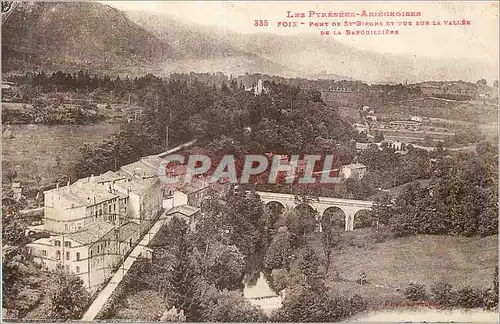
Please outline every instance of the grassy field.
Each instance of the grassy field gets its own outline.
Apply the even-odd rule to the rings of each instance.
[[[480,288],[487,288],[491,285],[495,267],[498,263],[498,235],[488,237],[482,240],[477,237],[460,237],[420,235],[402,238],[392,239],[385,242],[376,244],[370,243],[362,247],[350,246],[332,256],[330,275],[327,283],[336,290],[350,294],[358,293],[369,300],[372,309],[385,304],[392,304],[405,301],[402,292],[410,282],[422,284],[428,289],[432,283],[439,281],[446,281],[450,283],[456,288],[468,285]],[[362,286],[355,282],[364,271],[370,284]],[[334,280],[333,272],[338,271],[341,280]],[[370,229],[356,231],[370,231]]]
[[[13,165],[18,175],[18,180],[23,181],[33,181],[38,173],[42,178],[42,184],[47,184],[63,175],[67,175],[70,171],[74,164],[80,156],[79,148],[85,142],[96,142],[107,138],[118,130],[120,124],[115,124],[101,123],[103,124],[85,125],[9,125],[14,137],[10,139],[6,138],[2,139],[3,154],[3,159]],[[57,167],[56,160],[56,156],[61,157],[60,166]]]

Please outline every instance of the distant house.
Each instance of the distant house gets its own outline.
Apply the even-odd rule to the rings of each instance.
[[[355,163],[353,164],[345,165],[340,168],[340,176],[342,181],[344,181],[349,178],[357,180],[361,180],[365,174],[367,170],[367,167],[363,164],[359,163]]]
[[[410,120],[413,121],[422,123],[420,122],[423,122],[423,117],[417,116],[411,116]]]
[[[18,201],[21,200],[22,196],[22,190],[21,186],[19,182],[13,182],[12,184],[13,198]]]
[[[192,183],[185,184],[178,190],[183,193],[187,196],[187,204],[191,206],[197,207],[201,207],[201,202],[206,195],[207,191],[209,190],[210,186],[209,182],[201,179],[193,179]]]
[[[362,107],[362,111],[367,113],[370,114],[374,114],[375,112],[375,110],[369,106],[366,106],[366,105]]]
[[[362,153],[366,151],[370,145],[376,145],[376,146],[380,151],[381,144],[383,143],[356,143],[356,149],[358,153]]]
[[[389,124],[390,127],[396,129],[401,129],[416,130],[420,130],[421,126],[421,123],[416,121],[410,120],[405,120],[401,121],[391,121]]]
[[[6,81],[2,81],[2,90],[6,90],[10,89],[15,86],[15,83],[14,82]]]
[[[365,124],[355,123],[352,125],[353,127],[358,133],[363,132],[368,132],[368,128]]]
[[[201,216],[201,213],[199,208],[187,205],[182,205],[184,206],[178,206],[171,209],[167,214],[168,216],[177,217],[186,220],[186,221],[190,226],[191,230],[194,230],[196,225],[199,220]]]

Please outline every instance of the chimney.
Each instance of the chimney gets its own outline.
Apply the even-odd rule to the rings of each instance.
[[[57,182],[56,185],[56,190],[59,190],[59,182]]]
[[[91,174],[90,181],[88,182],[94,182],[94,176],[95,175]]]

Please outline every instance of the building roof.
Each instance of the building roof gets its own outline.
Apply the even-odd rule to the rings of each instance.
[[[126,240],[139,231],[140,231],[140,227],[137,223],[133,222],[129,222],[119,227],[119,239],[121,242]]]
[[[110,170],[98,176],[92,176],[80,179],[75,182],[78,183],[88,183],[92,182],[101,184],[106,182],[110,182],[122,180],[126,179],[126,178],[125,174],[111,171]]]
[[[118,195],[111,192],[105,187],[99,184],[91,182],[90,183],[80,182],[75,182],[74,184],[46,191],[62,197],[68,200],[77,204],[75,207],[89,206],[118,197]]]
[[[68,237],[73,240],[82,244],[90,244],[98,241],[108,233],[115,228],[113,225],[100,220],[99,220],[87,225],[79,230],[78,232],[67,234]]]
[[[361,169],[366,168],[366,165],[359,163],[355,163],[353,164],[343,165],[344,168],[355,169]]]
[[[158,168],[157,168],[150,166],[142,161],[137,161],[130,164],[122,166],[121,169],[122,170],[131,176],[138,178],[150,178],[158,175]]]
[[[186,174],[188,169],[186,165],[182,165],[178,164],[178,165],[169,166],[167,170],[167,174],[171,176],[175,176],[184,175]]]
[[[210,182],[199,179],[193,179],[193,181],[184,185],[178,189],[178,190],[187,194],[189,194],[194,193],[209,187],[209,183]]]
[[[200,210],[201,209],[192,206],[186,205],[181,205],[183,206],[178,206],[171,209],[167,214],[170,215],[175,213],[179,213],[189,217],[199,212]]]
[[[166,160],[156,155],[152,155],[150,156],[142,157],[140,161],[152,168],[157,169],[163,164],[166,164]]]
[[[150,178],[140,179],[134,178],[130,178],[126,181],[115,183],[115,189],[119,192],[123,194],[130,192],[132,192],[140,195],[151,188],[158,180],[158,178]]]

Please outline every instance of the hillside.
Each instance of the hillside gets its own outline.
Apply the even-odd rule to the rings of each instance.
[[[147,65],[167,59],[178,59],[182,56],[172,47],[162,41],[143,28],[130,21],[122,12],[109,6],[92,2],[62,3],[39,2],[29,4],[25,3],[16,7],[8,19],[2,26],[2,59],[4,71],[20,69],[28,67],[40,67],[48,69],[67,69],[84,67],[92,70],[109,69],[123,69],[136,65]]]
[[[344,44],[332,38],[308,34],[299,34],[291,36],[283,36],[267,33],[249,34],[239,34],[226,29],[190,24],[184,24],[169,16],[142,12],[126,12],[132,20],[158,35],[172,46],[182,48],[185,53],[194,59],[221,58],[249,57],[253,56],[285,68],[277,71],[281,76],[292,77],[325,78],[343,79],[349,77],[370,82],[417,82],[431,79],[438,80],[477,80],[489,75],[497,68],[486,62],[452,58],[434,59],[412,55],[399,55],[363,50]],[[250,72],[277,73],[273,69],[267,71],[263,70]]]
[[[361,294],[368,301],[370,309],[384,308],[387,303],[396,304],[405,302],[402,292],[410,282],[424,284],[428,292],[432,284],[439,281],[449,282],[455,289],[469,285],[473,287],[485,289],[491,286],[495,267],[498,263],[498,235],[490,236],[483,239],[476,237],[462,237],[421,235],[390,239],[382,243],[360,247],[351,246],[342,252],[332,256],[331,273],[337,271],[342,280],[336,281],[332,275],[329,284],[340,292]],[[369,284],[362,286],[355,282],[363,271],[366,275]],[[363,242],[362,235],[372,230],[359,229],[355,231],[357,238],[353,242]]]
[[[399,55],[363,50],[342,43],[333,38],[307,34],[284,36],[263,33],[246,35],[214,27],[184,23],[165,14],[146,12],[123,12],[104,4],[93,2],[37,2],[18,5],[2,26],[2,58],[4,71],[15,71],[42,68],[49,70],[78,70],[83,68],[95,72],[112,72],[132,74],[154,73],[163,76],[176,72],[221,72],[234,75],[242,75],[246,73],[261,73],[289,77],[343,79],[355,79],[370,82],[417,82],[427,80],[475,80],[491,77],[498,68],[490,62],[448,58],[434,59],[412,55]]]
[[[193,71],[203,73],[211,73],[220,71],[229,74],[264,73],[283,75],[297,74],[297,72],[284,65],[275,63],[272,59],[265,58],[252,52],[252,48],[241,49],[233,41],[232,33],[227,30],[223,32],[208,27],[183,23],[168,16],[142,12],[127,12],[127,16],[133,21],[151,32],[163,41],[179,50],[184,59],[174,61],[170,60],[159,67],[159,74],[166,74],[176,72],[180,73]]]

